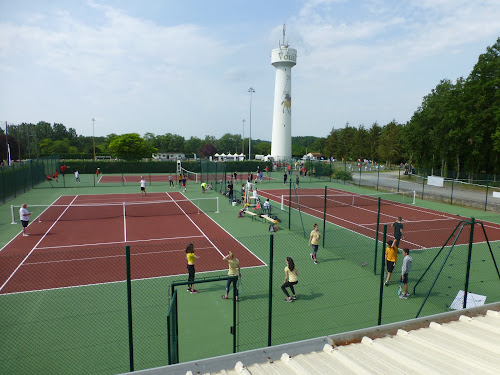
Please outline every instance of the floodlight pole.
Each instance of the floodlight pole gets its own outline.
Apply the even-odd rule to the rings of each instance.
[[[95,134],[94,130],[95,126],[95,120],[96,122],[95,118],[92,118],[93,126],[93,157],[94,161],[96,160],[95,145]]]
[[[243,125],[242,134],[242,155],[244,152],[244,128],[246,120],[244,118],[242,121]]]
[[[249,127],[249,162],[251,159],[251,132],[252,114],[252,94],[256,92],[255,91],[251,86],[248,90],[248,91],[250,94],[250,108]]]

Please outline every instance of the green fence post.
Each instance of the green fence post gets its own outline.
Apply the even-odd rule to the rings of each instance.
[[[453,172],[452,177],[451,193],[450,200],[450,205],[453,205],[453,196],[454,184],[455,176],[456,172]]]
[[[465,310],[467,303],[467,297],[469,282],[470,271],[471,259],[474,236],[475,218],[473,217],[472,216],[470,226],[471,224],[470,234],[469,245],[468,254],[467,267],[465,280],[464,293],[463,307]]]
[[[289,231],[291,228],[291,190],[292,182],[290,178],[289,185],[289,216],[288,220],[289,224]],[[285,172],[286,174],[286,171]]]
[[[325,247],[325,243],[326,227],[326,215],[327,197],[327,186],[325,186],[324,200],[324,204],[323,221],[323,248]]]
[[[489,184],[489,175],[488,173],[487,178],[486,193],[485,200],[485,204],[484,211],[487,211],[488,194]]]
[[[374,274],[376,274],[377,258],[378,248],[379,232],[380,212],[381,203],[381,199],[379,196],[378,201],[377,217],[376,232],[375,250],[374,263]]]
[[[426,172],[425,174],[425,170],[424,168],[422,179],[422,195],[421,197],[423,201],[424,197],[424,192],[425,182],[425,178]]]
[[[236,276],[233,281],[233,296],[236,298],[233,298],[233,327],[232,331],[233,337],[233,353],[236,353],[237,339],[237,310],[236,305],[237,301],[236,300],[237,282],[238,278]]]
[[[274,242],[274,238],[273,234],[270,234],[270,256],[269,279],[269,289],[268,318],[268,346],[271,346],[272,340],[272,306],[273,284],[273,264]]]
[[[377,163],[377,192],[379,189],[379,183],[380,171],[380,167]]]
[[[401,191],[400,190],[400,179],[401,165],[399,167],[398,181],[398,185],[397,192]]]
[[[344,184],[345,186],[346,182],[347,166],[347,162],[345,159],[344,161],[344,169],[345,173],[343,178]]]
[[[132,304],[131,283],[130,260],[130,246],[126,246],[126,262],[127,284],[127,289],[128,311],[128,320],[129,342],[129,363],[130,371],[134,371],[134,360],[133,356],[134,352],[133,347],[133,336],[132,313]]]
[[[383,251],[382,253],[382,257],[380,278],[379,297],[379,306],[378,321],[378,325],[381,325],[382,319],[383,298],[384,282],[385,257],[385,253]],[[384,245],[386,243],[387,227],[387,225],[384,225],[383,238]]]

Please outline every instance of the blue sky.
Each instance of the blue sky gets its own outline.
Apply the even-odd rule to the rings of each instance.
[[[411,0],[405,1],[279,0],[271,1],[185,0],[143,1],[119,0],[66,1],[62,0],[0,0],[0,120],[13,124],[42,121],[62,123],[83,135],[92,135],[92,118],[96,118],[95,135],[102,136],[112,133],[175,133],[186,137],[211,135],[219,137],[226,133],[241,134],[244,118],[246,138],[249,130],[250,86],[255,89],[252,100],[252,138],[271,140],[274,86],[274,69],[270,63],[270,53],[282,38],[282,23],[287,25],[286,40],[298,51],[297,64],[292,71],[292,136],[327,136],[332,129],[349,125],[370,127],[375,121],[382,126],[395,119],[399,124],[408,121],[425,96],[443,79],[466,78],[480,55],[500,37],[500,0]]]

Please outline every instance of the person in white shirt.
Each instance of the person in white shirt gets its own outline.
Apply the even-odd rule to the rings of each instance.
[[[145,196],[147,195],[146,190],[146,181],[142,175],[141,178],[140,182],[141,192],[141,196]]]
[[[259,201],[258,195],[257,188],[254,188],[253,193],[253,197],[256,203],[257,202]]]
[[[74,172],[75,178],[76,183],[79,183],[80,182],[79,171],[77,170]]]
[[[23,229],[23,236],[29,236],[29,233],[27,233],[27,228],[29,221],[29,220],[31,213],[28,211],[26,203],[23,203],[21,208],[20,209],[19,214]]]

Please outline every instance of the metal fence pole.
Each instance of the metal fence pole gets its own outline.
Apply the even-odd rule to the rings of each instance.
[[[385,255],[384,251],[382,251],[381,264],[380,280],[379,295],[379,306],[378,321],[378,325],[381,325],[382,319],[383,298],[384,282],[385,259]],[[383,238],[383,242],[385,245],[386,241],[387,229],[387,225],[384,225]]]
[[[326,227],[326,216],[327,198],[327,186],[325,186],[324,198],[324,202],[323,221],[323,248],[325,247],[325,243]]]
[[[379,231],[380,213],[381,199],[379,196],[378,200],[377,217],[376,236],[375,246],[374,265],[374,274],[376,274],[377,260],[378,251]]]
[[[453,172],[452,177],[451,193],[450,200],[450,205],[453,205],[453,195],[454,185],[454,181],[456,176],[456,172]]]
[[[485,198],[485,202],[484,211],[487,211],[488,194],[489,184],[489,173],[487,176],[486,194]]]
[[[270,256],[269,279],[269,288],[268,319],[268,346],[272,346],[272,307],[273,285],[273,264],[274,242],[274,235],[270,233]]]
[[[464,293],[463,308],[465,309],[467,306],[467,298],[469,283],[470,271],[471,259],[472,251],[474,236],[475,218],[473,217],[472,216],[470,226],[471,224],[470,232],[469,247],[468,252],[467,267],[465,280]]]
[[[130,371],[134,371],[134,359],[133,354],[134,356],[133,343],[133,335],[132,312],[132,304],[131,281],[130,256],[130,246],[126,246],[126,256],[127,290],[128,312],[128,316],[129,350],[129,365]]]
[[[401,166],[400,164],[399,169],[398,181],[398,185],[397,192],[401,191],[400,190],[400,177],[401,179],[400,174],[401,170]]]

